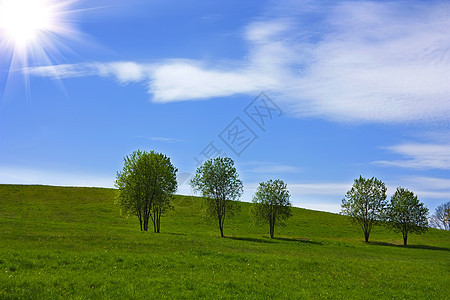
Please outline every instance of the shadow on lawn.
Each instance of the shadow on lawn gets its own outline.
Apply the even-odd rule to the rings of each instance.
[[[227,237],[227,238],[235,240],[246,241],[262,243],[276,243],[276,241],[285,241],[301,243],[309,244],[322,245],[322,243],[320,242],[316,242],[308,240],[310,239],[304,238],[290,238],[274,237],[273,239],[265,238],[264,239],[260,238],[240,237]]]
[[[322,242],[318,242],[312,241],[307,238],[289,238],[276,237],[272,238],[275,240],[279,240],[293,242],[309,244],[320,245],[322,245]]]
[[[370,242],[370,244],[375,245],[382,246],[386,246],[403,248],[418,249],[433,250],[446,251],[450,251],[450,248],[441,247],[424,245],[403,245],[395,244],[384,242]]]
[[[172,235],[187,236],[187,234],[183,233],[168,232],[164,232],[163,234]]]
[[[270,240],[257,238],[241,237],[225,237],[234,240],[246,241],[262,243],[273,243],[275,242]]]

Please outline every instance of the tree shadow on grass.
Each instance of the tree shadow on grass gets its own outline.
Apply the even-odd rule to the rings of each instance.
[[[272,238],[275,240],[279,240],[293,242],[309,244],[320,245],[322,245],[322,242],[311,241],[310,239],[306,238],[291,238],[277,237]]]
[[[273,243],[275,242],[270,240],[257,238],[243,237],[225,237],[234,240],[247,241],[251,242],[264,243]]]
[[[179,233],[169,232],[165,232],[162,234],[173,235],[185,236],[188,234],[183,233]]]
[[[293,238],[275,237],[272,239],[268,238],[260,238],[240,237],[225,237],[234,240],[247,241],[261,243],[275,243],[278,241],[285,241],[301,243],[319,245],[323,245],[321,244],[323,243],[319,242],[312,241],[306,238]]]
[[[450,248],[441,247],[425,245],[403,245],[395,244],[384,242],[376,242],[371,241],[369,244],[381,246],[386,246],[403,248],[416,249],[432,250],[445,251],[450,251]]]

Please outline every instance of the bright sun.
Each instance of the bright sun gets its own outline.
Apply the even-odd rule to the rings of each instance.
[[[0,6],[0,27],[8,40],[14,44],[14,47],[25,48],[34,43],[39,43],[39,35],[46,32],[52,31],[55,25],[56,17],[55,7],[45,0],[2,0]]]
[[[68,48],[65,43],[69,40],[76,38],[79,33],[75,28],[73,23],[74,19],[73,15],[76,10],[71,9],[78,0],[0,0],[0,61],[9,62],[9,74],[16,72],[27,73],[29,67],[54,64],[56,59],[63,56],[62,50]]]

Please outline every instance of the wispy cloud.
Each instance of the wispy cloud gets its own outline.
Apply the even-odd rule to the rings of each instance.
[[[120,62],[101,63],[97,62],[93,63],[67,64],[32,67],[27,68],[26,71],[31,75],[45,77],[49,77],[53,79],[59,79],[92,76],[114,77],[119,83],[124,84],[131,82],[136,82],[143,81],[149,78],[152,69],[152,65],[146,64],[139,64],[134,62],[124,61],[118,61]]]
[[[83,64],[66,64],[54,65],[31,67],[29,67],[23,70],[31,75],[43,77],[48,77],[53,79],[57,79],[72,78],[99,75],[99,72],[95,64],[81,63]]]
[[[417,177],[411,177],[406,180],[411,183],[420,188],[426,188],[436,190],[447,190],[450,194],[450,178],[446,178],[428,177],[419,176]]]
[[[405,156],[409,159],[402,160],[385,161],[376,161],[375,164],[408,168],[425,169],[450,169],[450,144],[424,144],[412,143],[410,144],[402,144],[385,148],[393,152]]]
[[[27,68],[30,75],[60,79],[75,77],[93,76],[112,77],[121,84],[127,84],[133,82],[141,82],[148,85],[148,92],[152,97],[153,101],[162,103],[179,101],[196,100],[245,93],[255,93],[264,89],[276,86],[274,78],[245,68],[237,70],[224,67],[218,68],[210,68],[202,66],[201,62],[178,59],[173,59],[163,63],[153,64],[141,64],[134,62],[86,63],[82,64],[46,66]]]
[[[419,176],[412,176],[403,179],[403,185],[408,188],[414,191],[419,197],[423,197],[433,199],[441,199],[447,201],[450,199],[450,179],[448,178],[429,177]]]
[[[120,62],[40,67],[29,70],[36,75],[61,78],[91,75],[113,76],[121,83],[142,82],[148,85],[148,90],[154,102],[165,102],[203,99],[245,93],[253,94],[265,89],[290,108],[291,113],[298,116],[316,116],[346,122],[392,122],[423,121],[448,119],[450,112],[450,34],[449,4],[438,2],[409,2],[337,1],[330,2],[303,1],[301,6],[283,5],[277,11],[276,16],[249,24],[243,31],[243,37],[248,43],[249,53],[243,61],[231,62],[218,60],[213,66],[204,62],[180,59],[160,61],[154,64],[140,64],[133,62]]]

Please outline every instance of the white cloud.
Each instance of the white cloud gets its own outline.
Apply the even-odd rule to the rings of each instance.
[[[329,17],[332,30],[318,43],[314,45],[311,55],[315,62],[308,66],[304,76],[299,81],[299,86],[297,90],[304,99],[309,99],[313,110],[328,117],[339,119],[399,122],[429,118],[446,118],[450,111],[450,57],[447,45],[450,41],[450,34],[444,29],[450,27],[450,21],[441,11],[449,11],[449,6],[421,6],[415,10],[410,9],[407,16],[402,13],[403,6],[390,3],[360,3],[350,2],[339,5]]]
[[[437,199],[441,199],[445,200],[450,198],[450,191],[437,191],[417,190],[413,190],[416,195],[420,198],[424,197],[427,198]]]
[[[264,45],[271,42],[275,39],[281,34],[282,34],[293,25],[289,20],[280,20],[276,22],[261,22],[263,21],[252,23],[246,28],[245,33],[245,38],[251,42]]]
[[[170,102],[203,99],[245,93],[256,93],[268,87],[276,87],[276,79],[270,76],[244,68],[235,70],[228,70],[224,68],[207,68],[200,66],[200,62],[179,59],[167,61],[159,64],[140,64],[133,62],[92,63],[69,65],[43,66],[26,69],[32,75],[60,79],[74,77],[93,76],[112,77],[122,84],[137,82],[147,83],[149,92],[152,96],[152,101],[161,103]]]
[[[30,67],[25,70],[31,75],[45,77],[49,77],[55,79],[59,79],[90,76],[108,76],[115,77],[117,81],[123,84],[142,81],[150,77],[152,66],[145,64],[139,64],[134,62],[120,61],[119,62],[101,63],[97,63],[66,64],[60,65],[46,66]]]
[[[413,177],[409,177],[402,180],[403,186],[415,192],[420,198],[443,199],[443,200],[450,199],[450,179],[448,178],[429,177],[419,176],[415,176]]]
[[[248,70],[244,69],[233,70],[205,68],[198,65],[194,62],[179,61],[175,61],[166,64],[162,64],[156,67],[152,73],[148,91],[153,95],[153,100],[157,102],[161,102],[182,101],[194,99],[200,99],[224,96],[228,96],[241,93],[254,93],[272,85],[275,80],[269,76]]]
[[[63,64],[59,65],[54,65],[33,67],[29,67],[24,70],[31,75],[43,77],[48,77],[53,79],[57,79],[72,78],[90,76],[97,75],[98,71],[94,64]]]
[[[95,64],[98,70],[98,74],[101,76],[111,76],[111,75],[115,76],[120,83],[138,82],[143,80],[149,75],[145,74],[150,70],[147,70],[148,66],[139,64],[134,62],[112,62],[114,63],[102,64]]]
[[[412,183],[413,184],[422,188],[427,188],[439,190],[448,190],[450,193],[450,180],[449,178],[445,178],[427,177],[419,176],[417,177],[412,177],[407,179],[407,181]]]
[[[450,145],[436,144],[422,144],[412,143],[410,144],[404,144],[388,147],[387,149],[395,153],[408,157],[409,159],[404,160],[382,161],[376,161],[375,164],[408,168],[425,169],[450,169]]]
[[[297,116],[316,116],[346,122],[395,122],[447,120],[450,113],[450,33],[449,3],[346,1],[326,2],[310,1],[297,6],[282,6],[276,10],[279,17],[261,19],[248,25],[242,33],[249,45],[249,53],[241,62],[218,61],[214,66],[202,62],[179,59],[162,61],[151,65],[131,62],[120,62],[42,67],[31,69],[35,75],[55,77],[67,77],[93,75],[114,76],[120,83],[145,82],[154,102],[165,102],[193,100],[227,96],[244,93],[255,94],[263,89],[273,95],[276,100],[287,105],[291,113]]]

